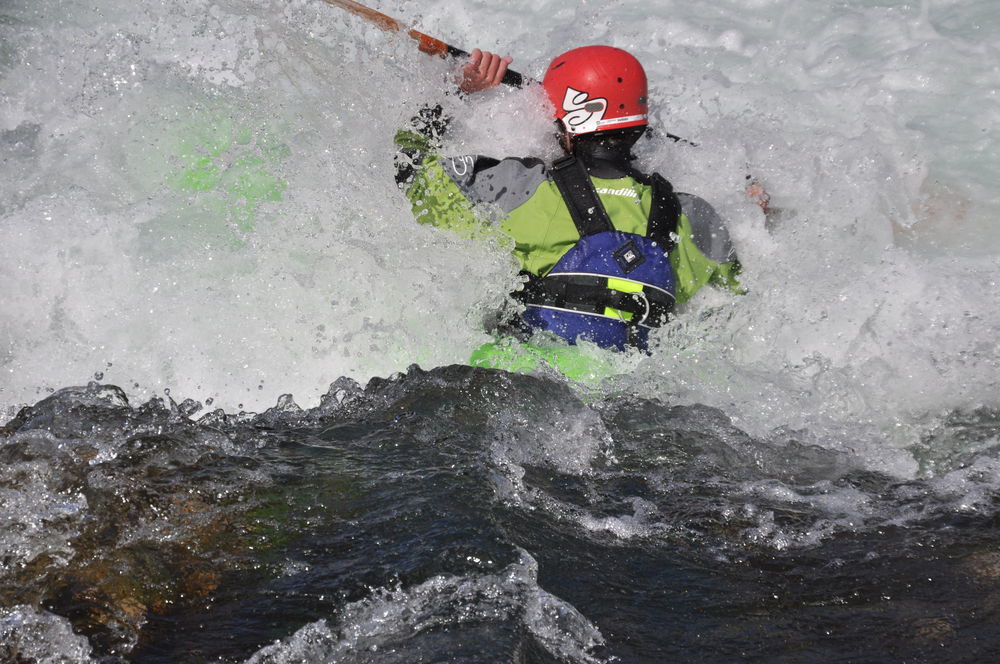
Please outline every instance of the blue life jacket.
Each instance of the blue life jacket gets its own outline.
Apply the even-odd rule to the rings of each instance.
[[[680,204],[669,183],[656,173],[650,179],[632,173],[635,178],[653,185],[653,201],[646,236],[615,230],[584,166],[570,155],[555,162],[550,172],[581,235],[579,242],[543,277],[531,277],[523,290],[514,295],[527,306],[522,318],[530,328],[549,330],[572,344],[579,339],[586,339],[600,346],[622,350],[628,345],[646,349],[650,329],[664,324],[674,305],[675,275],[667,256],[673,246],[680,210]]]

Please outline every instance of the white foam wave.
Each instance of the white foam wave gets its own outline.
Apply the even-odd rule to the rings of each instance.
[[[306,625],[290,637],[262,649],[249,658],[246,664],[287,664],[292,662],[401,661],[405,655],[420,660],[421,638],[440,633],[457,633],[460,628],[487,625],[522,624],[529,635],[555,659],[568,662],[595,663],[603,660],[592,654],[593,648],[603,642],[600,631],[573,607],[537,586],[537,562],[523,551],[520,559],[497,574],[478,577],[437,576],[411,589],[379,590],[370,598],[346,605],[335,625],[323,620]],[[464,651],[467,645],[431,638],[428,654],[439,659],[451,646]],[[482,657],[481,645],[475,649],[475,657]],[[515,643],[511,646],[516,653],[522,647]],[[493,652],[490,656],[503,657],[503,653]]]

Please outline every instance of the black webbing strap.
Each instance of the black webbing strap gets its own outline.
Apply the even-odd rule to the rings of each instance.
[[[648,176],[633,171],[631,176],[641,183],[652,187],[652,201],[647,230],[647,236],[662,245],[665,252],[669,253],[674,247],[676,243],[675,238],[679,218],[682,211],[680,202],[673,190],[672,185],[658,173]]]
[[[523,303],[604,315],[606,307],[633,314],[632,323],[657,327],[664,323],[675,301],[669,293],[651,288],[645,288],[640,292],[622,292],[609,287],[608,278],[596,275],[578,275],[556,274],[540,279],[531,279],[522,291],[515,292],[514,297]]]
[[[579,233],[583,237],[606,231],[613,231],[614,227],[596,191],[583,163],[571,154],[554,161],[550,171],[551,178],[559,190]]]
[[[577,229],[582,237],[606,231],[613,231],[614,227],[597,193],[582,161],[570,154],[553,162],[550,172],[553,181],[559,190]],[[652,201],[646,235],[663,246],[665,252],[672,250],[675,244],[674,238],[681,210],[681,205],[670,183],[658,173],[648,176],[632,170],[629,175],[639,182],[652,188]]]

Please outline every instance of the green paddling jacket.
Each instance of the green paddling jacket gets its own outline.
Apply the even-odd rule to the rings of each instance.
[[[581,238],[555,183],[548,176],[546,163],[537,158],[507,158],[500,160],[478,155],[447,157],[438,154],[440,136],[447,124],[439,109],[425,109],[414,119],[413,127],[397,132],[397,180],[411,202],[416,221],[452,230],[465,235],[498,234],[513,239],[513,253],[523,271],[542,278]],[[705,200],[689,194],[677,193],[682,212],[678,222],[676,243],[668,256],[676,278],[676,303],[689,301],[700,288],[709,283],[738,291],[739,264],[727,230],[719,215]],[[652,203],[652,187],[629,177],[608,180],[591,176],[594,186],[616,230],[645,236]],[[497,225],[489,223],[500,212]]]

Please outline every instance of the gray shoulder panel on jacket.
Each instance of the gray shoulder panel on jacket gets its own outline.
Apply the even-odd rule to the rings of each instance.
[[[683,212],[688,218],[691,224],[693,240],[700,251],[708,258],[719,263],[726,263],[735,259],[735,252],[727,228],[719,215],[709,203],[700,197],[685,193],[677,193]]]
[[[489,203],[497,205],[507,214],[527,201],[546,179],[545,163],[538,159],[528,159],[510,158],[499,160],[481,156],[466,155],[453,157],[442,157],[441,162],[443,170],[455,183],[466,197],[474,203]]]

